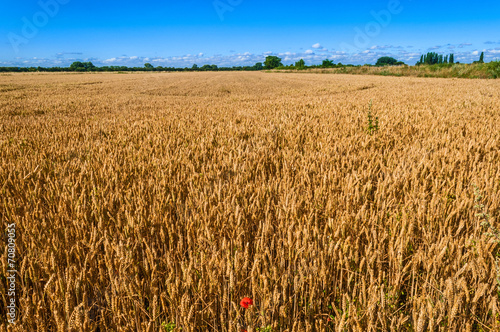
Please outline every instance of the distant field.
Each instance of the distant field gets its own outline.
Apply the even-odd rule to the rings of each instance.
[[[495,261],[500,248],[475,214],[488,211],[492,225],[497,225],[500,206],[500,81],[368,76],[249,72],[245,73],[0,74],[0,217],[4,225],[15,223],[17,268],[17,325],[9,330],[30,331],[299,331],[485,331],[500,330],[500,304]],[[1,251],[1,330],[7,330],[7,251]],[[254,303],[246,309],[239,305],[242,298],[250,297]],[[483,197],[475,198],[474,183]],[[474,208],[478,200],[485,208]]]

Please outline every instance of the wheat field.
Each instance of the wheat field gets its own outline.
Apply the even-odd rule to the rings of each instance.
[[[16,224],[16,324],[7,323],[7,251],[1,252],[1,330],[15,331],[379,331],[500,331],[500,308],[496,264],[499,245],[476,213],[489,213],[489,222],[495,226],[500,209],[500,81],[396,77],[241,72],[235,73],[35,74],[1,74],[0,79],[0,216],[3,225]],[[254,302],[246,308],[239,303],[246,296]],[[369,113],[374,128],[367,130]]]

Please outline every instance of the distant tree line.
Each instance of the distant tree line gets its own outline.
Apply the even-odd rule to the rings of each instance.
[[[282,59],[276,56],[268,56],[264,64],[264,69],[279,69],[277,70],[283,69],[287,70],[291,69],[300,70],[315,68],[335,68],[348,67],[352,67],[355,65],[345,65],[341,63],[335,64],[332,60],[326,59],[322,61],[322,64],[318,65],[306,65],[306,64],[303,58],[293,64],[286,65],[282,63]]]
[[[454,64],[454,54],[446,55],[444,56],[435,52],[429,52],[426,54],[421,56],[420,60],[416,63],[417,66],[427,64],[427,65],[442,64]]]
[[[282,63],[282,59],[276,56],[267,56],[264,63],[259,62],[252,66],[242,66],[222,67],[206,64],[200,67],[196,63],[190,67],[179,68],[177,67],[164,67],[160,66],[156,67],[149,63],[145,63],[143,67],[111,66],[96,67],[92,62],[74,62],[68,67],[0,67],[0,72],[98,72],[119,72],[152,71],[180,72],[185,71],[255,71],[277,69],[286,69],[299,70],[317,68],[329,68],[360,67],[349,64],[345,65],[340,62],[336,64],[332,60],[326,59],[319,65],[306,65],[305,61],[301,59],[293,64],[285,65]],[[444,56],[433,51],[421,56],[421,58],[415,65],[454,64],[454,54]],[[385,56],[378,59],[375,66],[385,66],[404,65],[404,62],[399,61],[392,57]],[[474,63],[484,63],[484,52],[482,52],[479,61],[474,61]],[[369,63],[362,66],[372,66]]]
[[[276,56],[267,56],[264,63],[259,62],[252,66],[242,66],[222,67],[212,64],[213,65],[206,64],[200,67],[196,63],[190,67],[179,68],[177,67],[165,67],[159,66],[155,67],[149,63],[145,63],[143,67],[111,66],[96,67],[92,62],[74,62],[68,67],[0,67],[0,72],[88,72],[123,72],[146,71],[170,71],[174,72],[185,71],[255,71],[275,69],[295,69],[318,68],[331,68],[345,66],[340,63],[336,64],[327,59],[323,61],[322,65],[318,65],[306,66],[305,62],[302,58],[294,64],[286,65],[282,64],[282,59]]]
[[[74,62],[68,67],[0,67],[0,72],[127,72],[160,71],[174,72],[191,71],[254,71],[263,70],[264,68],[263,63],[257,63],[253,66],[243,66],[219,67],[216,65],[204,65],[200,67],[195,64],[191,67],[180,68],[176,67],[163,67],[161,66],[155,67],[149,63],[147,63],[142,67],[112,66],[107,66],[97,67],[91,62]]]
[[[426,65],[447,64],[455,64],[454,55],[453,53],[448,55],[445,55],[439,54],[435,52],[429,52],[426,54],[421,56],[420,60],[416,63],[417,66],[422,65]],[[480,56],[478,61],[474,61],[473,64],[484,64],[484,52],[481,52]],[[458,63],[460,62],[455,62]]]

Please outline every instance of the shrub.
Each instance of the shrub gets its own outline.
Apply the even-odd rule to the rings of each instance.
[[[500,77],[500,61],[493,61],[488,64],[488,73],[489,73],[491,78],[495,78],[495,79]]]

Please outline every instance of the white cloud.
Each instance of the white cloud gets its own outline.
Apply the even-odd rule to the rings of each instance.
[[[321,49],[324,47],[319,43],[315,43],[317,44],[312,45],[312,48],[317,49]]]
[[[369,48],[372,50],[382,50],[394,48],[397,49],[402,48],[401,46],[385,45],[375,45]]]
[[[313,48],[305,50],[297,49],[297,51],[253,53],[249,52],[207,55],[203,53],[184,54],[162,57],[128,56],[118,56],[102,60],[95,58],[84,58],[75,53],[74,57],[55,55],[51,58],[36,58],[20,57],[2,61],[3,66],[35,66],[50,67],[55,66],[68,67],[73,61],[91,61],[97,66],[116,66],[143,67],[144,63],[150,62],[156,67],[190,67],[195,63],[201,66],[207,64],[214,64],[220,67],[245,66],[252,66],[258,62],[264,62],[267,55],[277,55],[287,63],[293,63],[303,58],[307,65],[321,64],[323,60],[328,59],[347,64],[355,65],[369,63],[374,64],[380,56],[390,56],[413,66],[422,54],[427,52],[390,45],[374,45],[368,49],[352,53],[341,51]],[[463,63],[470,63],[477,60],[480,51],[455,49],[455,59]],[[485,63],[497,59],[500,54],[500,47],[485,50]],[[448,51],[446,47],[454,45],[442,45],[442,49]]]

